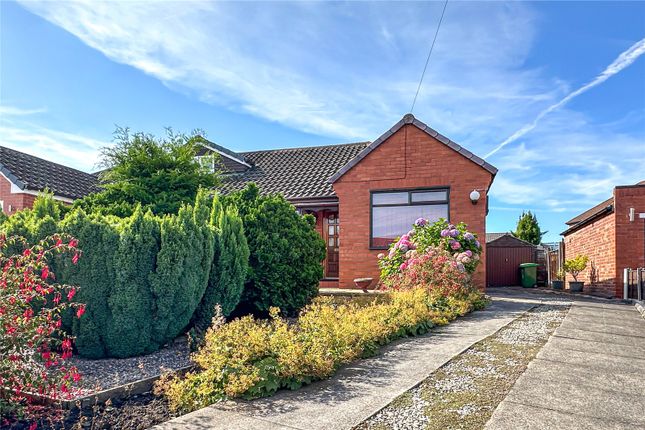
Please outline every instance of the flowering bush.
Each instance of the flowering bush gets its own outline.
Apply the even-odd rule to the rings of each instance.
[[[459,270],[470,274],[474,272],[480,261],[481,245],[477,238],[477,235],[467,230],[467,225],[463,223],[455,225],[448,223],[445,219],[441,219],[434,223],[429,223],[427,219],[419,218],[415,222],[410,231],[399,238],[396,242],[391,245],[387,254],[379,254],[379,266],[381,270],[381,281],[385,280],[404,271],[408,267],[410,260],[426,253],[428,249],[444,250],[452,255]]]
[[[393,290],[408,290],[419,287],[435,292],[440,296],[457,295],[469,289],[469,276],[465,271],[462,264],[446,251],[435,247],[430,247],[422,254],[418,254],[416,250],[409,251],[405,253],[410,257],[403,263],[404,269],[399,272],[390,275],[382,280],[382,285]]]
[[[296,322],[291,324],[279,316],[277,308],[272,308],[270,320],[262,320],[248,315],[225,324],[217,322],[208,330],[203,346],[193,357],[198,369],[181,377],[166,379],[157,385],[157,390],[164,392],[174,410],[188,412],[229,397],[243,397],[250,398],[270,395],[281,388],[296,389],[313,381],[330,377],[342,365],[365,356],[373,355],[379,347],[397,338],[425,333],[433,326],[446,324],[457,317],[484,305],[481,293],[475,291],[467,295],[439,297],[422,287],[405,291],[393,291],[379,301],[375,300],[367,305],[354,302],[339,304],[329,297],[317,298],[301,312]]]
[[[58,398],[71,395],[74,384],[81,378],[75,367],[66,366],[64,362],[72,356],[72,339],[61,330],[63,312],[73,309],[77,319],[85,313],[85,305],[72,302],[77,290],[73,287],[56,283],[54,274],[50,269],[50,260],[70,255],[72,263],[76,264],[80,255],[76,240],[68,236],[53,235],[28,248],[24,238],[0,236],[0,265],[2,271],[0,281],[0,415],[22,414],[27,404],[31,403],[31,395],[36,394]],[[22,253],[12,255],[6,251],[17,246],[24,248]]]

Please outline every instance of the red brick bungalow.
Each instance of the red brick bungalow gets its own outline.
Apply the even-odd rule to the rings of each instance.
[[[225,179],[230,189],[239,189],[249,182],[256,182],[263,192],[280,192],[302,212],[310,213],[316,217],[318,230],[327,244],[327,258],[324,263],[325,277],[321,287],[353,287],[353,279],[363,277],[378,279],[377,255],[397,237],[408,231],[419,216],[435,220],[443,217],[455,222],[465,222],[480,238],[483,247],[486,230],[487,193],[497,172],[496,168],[408,114],[375,141],[316,147],[284,149],[238,153],[237,160],[253,167],[240,168]],[[485,256],[475,275],[476,283],[484,288],[486,264]],[[470,193],[476,189],[481,196],[476,203],[471,202]],[[232,156],[218,149],[223,157]]]
[[[565,223],[570,227],[563,232],[565,248],[565,258],[569,259],[581,254],[589,256],[590,261],[586,270],[579,276],[579,280],[585,282],[585,291],[592,294],[623,298],[623,268],[645,267],[645,180],[635,185],[620,186],[614,187],[613,196]]]
[[[455,222],[464,222],[481,238],[480,242],[485,246],[487,195],[497,170],[491,165],[408,114],[375,141],[313,147],[244,152],[236,152],[207,141],[201,155],[211,151],[219,154],[225,189],[229,191],[243,188],[248,182],[256,182],[263,193],[282,193],[300,212],[315,215],[317,222],[317,229],[327,244],[327,257],[324,263],[325,278],[321,283],[321,287],[353,287],[353,279],[363,277],[378,279],[377,255],[397,237],[408,231],[415,220],[420,217],[436,220],[442,217]],[[474,280],[483,288],[485,284],[486,261],[484,254]],[[40,184],[67,198],[69,194],[60,194],[63,188],[52,181],[40,180]],[[96,178],[92,175],[76,171],[93,186]],[[480,196],[477,202],[471,202],[470,195],[475,189]],[[0,199],[8,199],[12,195],[2,188]],[[29,190],[32,201],[34,186],[13,189]],[[10,167],[4,177],[9,177],[14,170]],[[29,169],[21,167],[21,173],[26,175]],[[29,206],[26,201],[15,208]]]

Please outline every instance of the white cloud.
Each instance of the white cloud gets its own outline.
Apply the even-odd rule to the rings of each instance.
[[[7,116],[26,116],[44,113],[48,110],[44,108],[26,109],[13,106],[0,106],[0,117]]]
[[[506,148],[495,160],[495,165],[500,169],[490,194],[503,203],[525,206],[529,209],[568,211],[583,210],[609,197],[614,186],[632,184],[645,179],[645,144],[645,128],[639,133],[627,134],[621,133],[622,122],[602,124],[590,123],[583,114],[563,109],[549,117],[540,127],[540,131],[526,136],[518,145]],[[633,123],[643,123],[645,117],[644,113],[626,115]]]
[[[245,3],[175,2],[35,2],[23,2],[26,8],[70,32],[114,61],[130,65],[161,80],[169,87],[189,93],[207,102],[242,111],[304,131],[347,139],[375,138],[405,113],[410,105],[442,5],[430,3],[353,3],[347,4],[273,3],[268,7]],[[523,122],[536,103],[551,102],[561,89],[539,77],[539,71],[521,70],[533,40],[535,15],[526,4],[450,3],[415,110],[416,115],[478,152],[483,151],[482,142],[488,145]]]
[[[20,109],[9,106],[1,106],[0,111],[0,145],[8,147],[48,160],[89,172],[95,171],[99,155],[99,149],[109,143],[102,141],[78,134],[43,127],[27,121],[23,118],[43,112],[38,109]]]

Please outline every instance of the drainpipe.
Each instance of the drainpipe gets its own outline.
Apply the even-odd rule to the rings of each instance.
[[[628,299],[629,276],[629,268],[625,268],[624,271],[623,275],[624,283],[624,299]]]

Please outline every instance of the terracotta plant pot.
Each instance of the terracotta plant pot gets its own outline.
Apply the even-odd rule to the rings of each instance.
[[[370,287],[371,287],[373,282],[373,278],[358,278],[353,280],[354,283],[357,288],[361,289],[365,292],[367,292]]]
[[[564,281],[562,280],[553,280],[552,283],[552,289],[557,290],[562,290],[564,287]]]
[[[582,292],[583,290],[584,282],[577,281],[570,281],[569,284],[569,288],[570,292]]]

